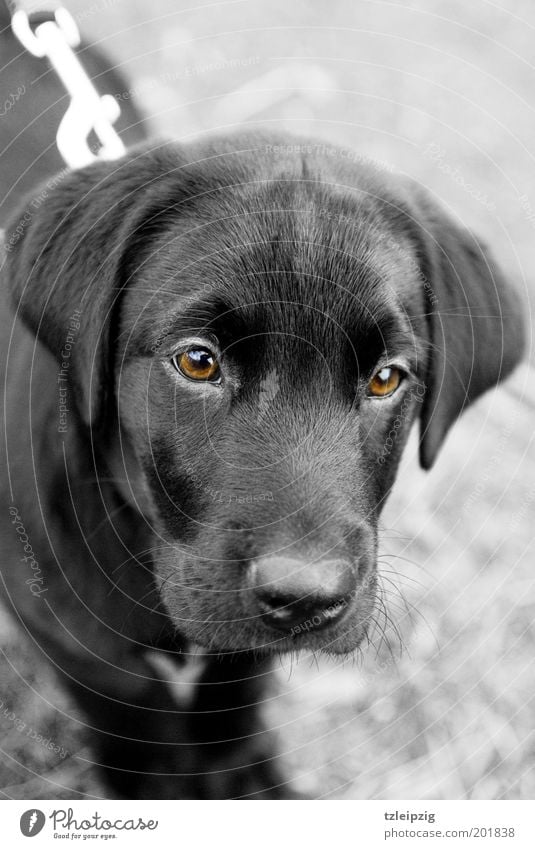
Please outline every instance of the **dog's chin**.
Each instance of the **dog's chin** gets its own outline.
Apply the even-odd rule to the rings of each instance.
[[[247,605],[232,609],[225,606],[209,608],[203,603],[203,593],[182,584],[180,595],[176,591],[177,587],[164,579],[160,586],[161,601],[178,634],[190,643],[196,645],[205,653],[216,655],[253,654],[259,658],[309,652],[330,655],[348,655],[356,651],[365,639],[374,615],[376,600],[376,581],[372,575],[353,601],[345,610],[341,618],[327,623],[317,615],[306,620],[289,630],[279,630],[262,620],[260,615],[251,615]]]
[[[366,636],[368,628],[366,622],[360,621],[339,627],[305,632],[284,634],[270,629],[259,629],[252,632],[239,632],[239,630],[216,634],[212,637],[205,632],[181,633],[202,650],[204,654],[223,656],[246,654],[253,655],[259,659],[299,653],[309,653],[331,655],[351,655],[357,650]]]

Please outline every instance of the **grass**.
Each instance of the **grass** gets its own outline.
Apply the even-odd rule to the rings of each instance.
[[[435,468],[428,476],[418,470],[415,435],[408,447],[398,483],[384,517],[381,569],[390,622],[380,622],[369,647],[351,662],[302,657],[299,663],[285,662],[277,672],[277,694],[264,706],[268,723],[277,731],[285,765],[302,790],[332,798],[500,799],[534,798],[535,788],[533,722],[533,657],[535,609],[532,562],[534,490],[533,413],[526,402],[525,373],[520,373],[510,390],[493,391],[458,422]],[[530,295],[535,262],[533,250],[535,197],[532,139],[535,72],[531,64],[535,10],[530,0],[506,4],[431,0],[410,3],[334,1],[328,4],[242,3],[182,13],[187,4],[158,0],[157,16],[177,12],[167,19],[135,26],[149,15],[144,4],[118,2],[83,17],[84,30],[118,56],[159,132],[183,138],[212,127],[232,110],[227,93],[299,56],[322,91],[293,93],[245,119],[257,125],[279,124],[318,135],[379,158],[422,181],[493,244],[496,254]],[[0,767],[0,785],[6,798],[62,798],[103,795],[75,709],[57,689],[49,670],[37,668],[30,650],[8,621],[0,635],[0,734],[4,754]],[[32,738],[39,734],[60,749],[56,752]],[[224,58],[243,61],[214,70]],[[429,145],[440,146],[439,158],[429,155]],[[67,3],[76,13],[82,2]]]

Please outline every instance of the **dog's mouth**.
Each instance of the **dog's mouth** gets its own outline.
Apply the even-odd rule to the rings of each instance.
[[[352,599],[348,597],[342,597],[330,603],[329,607],[319,608],[311,607],[309,613],[301,612],[297,615],[291,606],[275,608],[263,601],[259,602],[262,618],[270,628],[280,632],[293,639],[309,632],[317,632],[327,628],[342,618],[347,611]]]
[[[362,592],[354,596],[342,597],[322,610],[312,609],[309,614],[298,621],[288,614],[287,627],[283,627],[284,617],[275,628],[270,619],[266,629],[271,636],[271,641],[266,641],[266,647],[269,652],[275,651],[279,653],[307,650],[335,655],[352,653],[365,638],[372,624],[375,605],[375,593]]]
[[[177,603],[163,591],[163,600],[177,631],[208,654],[226,655],[252,652],[259,656],[275,656],[304,651],[309,651],[331,655],[352,654],[365,638],[372,624],[376,601],[374,589],[366,586],[352,596],[342,596],[326,607],[320,609],[313,606],[298,615],[292,607],[277,607],[261,602],[254,611],[241,609],[234,613],[230,610],[224,612],[208,611],[194,592],[189,605],[183,595],[180,601],[181,615],[177,615]]]
[[[365,637],[375,611],[377,577],[373,552],[362,553],[358,558],[294,557],[271,554],[252,559],[218,561],[187,556],[177,557],[176,549],[168,551],[171,556],[155,563],[155,574],[162,604],[175,628],[187,641],[211,652],[233,652],[252,651],[264,654],[278,654],[306,650],[338,654],[354,651]]]
[[[221,656],[254,654],[257,658],[281,657],[287,654],[306,653],[311,652],[315,655],[325,655],[329,656],[352,655],[365,639],[371,624],[371,619],[358,620],[345,629],[327,626],[321,627],[309,626],[304,623],[302,628],[286,633],[278,632],[252,634],[247,641],[239,640],[236,644],[232,639],[228,641],[220,634],[216,642],[206,638],[198,644],[205,654]]]

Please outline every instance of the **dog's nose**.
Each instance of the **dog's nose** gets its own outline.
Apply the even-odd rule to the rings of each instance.
[[[343,560],[327,560],[309,564],[305,561],[279,557],[266,557],[253,562],[251,570],[251,583],[262,619],[271,626],[284,631],[300,631],[317,630],[342,619],[356,590],[356,572]]]

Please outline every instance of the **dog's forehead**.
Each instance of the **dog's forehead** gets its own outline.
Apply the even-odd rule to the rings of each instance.
[[[301,323],[308,328],[325,319],[339,327],[372,328],[410,311],[410,301],[419,301],[414,272],[415,260],[401,235],[396,237],[377,188],[369,183],[350,185],[302,160],[266,176],[265,169],[232,175],[189,203],[185,211],[169,218],[134,288],[134,296],[129,298],[130,326],[135,323],[143,339],[149,334],[161,336],[184,316],[212,322],[217,311],[240,320],[246,330],[297,331]]]

